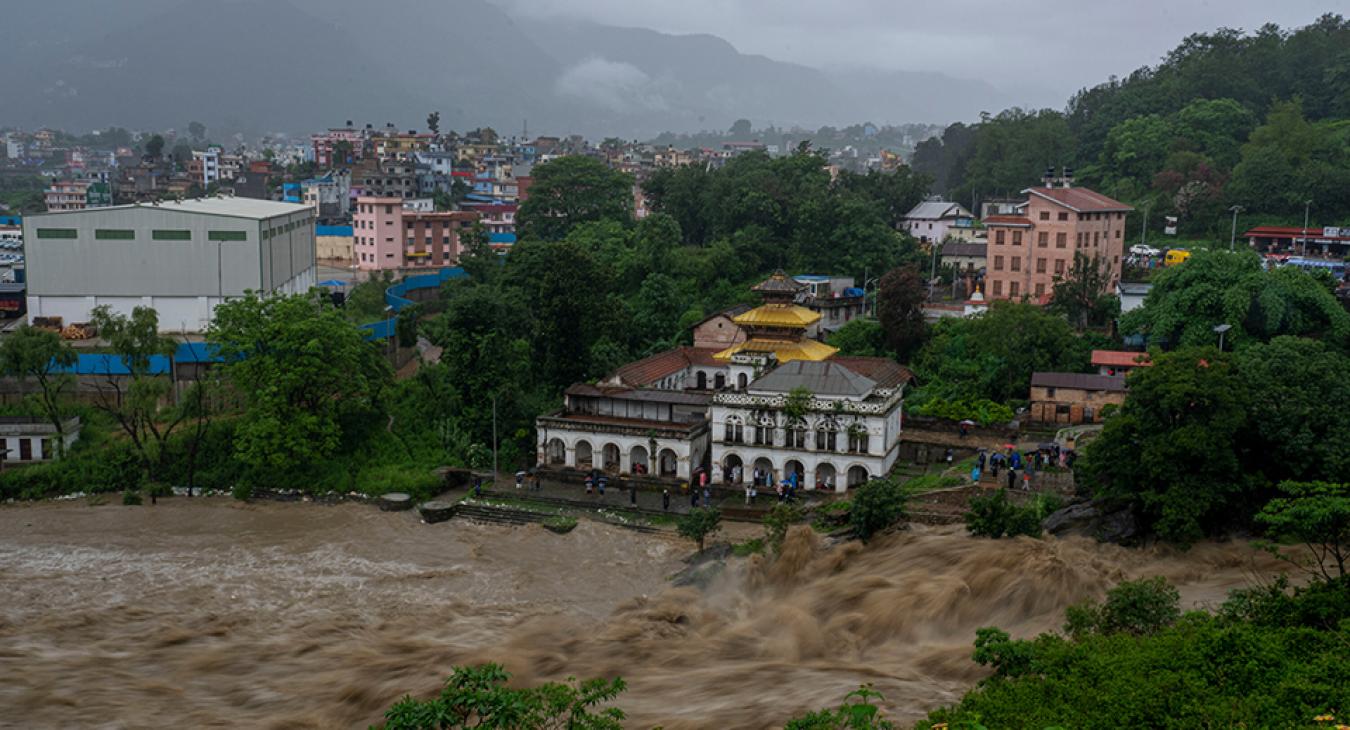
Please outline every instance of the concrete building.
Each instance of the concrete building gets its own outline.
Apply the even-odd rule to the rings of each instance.
[[[983,271],[987,264],[987,243],[970,243],[959,241],[949,241],[943,245],[940,254],[942,266],[951,268],[959,274],[974,274]]]
[[[1038,372],[1031,377],[1030,421],[1069,425],[1101,422],[1103,409],[1108,404],[1120,405],[1124,402],[1126,391],[1126,378],[1122,375],[1115,376],[1074,373]]]
[[[865,294],[863,289],[855,286],[853,277],[813,275],[798,275],[792,279],[804,287],[795,299],[796,303],[819,314],[821,319],[807,333],[813,337],[820,337],[838,330],[847,322],[863,314],[865,309]]]
[[[936,199],[931,199],[920,203],[905,215],[899,228],[924,244],[941,243],[947,239],[952,231],[958,227],[973,230],[974,215],[958,203]]]
[[[222,176],[221,167],[221,148],[213,147],[203,151],[193,151],[193,162],[201,172],[199,182],[204,186],[220,180]]]
[[[693,343],[696,348],[705,348],[719,351],[744,342],[746,338],[746,332],[734,322],[734,318],[749,311],[752,307],[742,304],[717,312],[693,326]]]
[[[1072,176],[1054,177],[1048,172],[1044,186],[1026,189],[1027,203],[1020,215],[988,217],[984,222],[988,229],[986,295],[991,299],[1028,299],[1041,304],[1047,303],[1055,283],[1072,269],[1075,254],[1096,257],[1106,276],[1108,287],[1115,287],[1121,273],[1126,215],[1133,207],[1086,188],[1074,188]]]
[[[353,215],[354,257],[358,268],[365,270],[379,270],[445,266],[457,262],[462,250],[460,238],[479,218],[478,213],[467,211],[441,212],[417,212],[404,207],[405,198],[400,197],[359,197]]]
[[[1122,315],[1142,306],[1152,288],[1152,283],[1122,282],[1118,281],[1115,286],[1116,296],[1120,299]]]
[[[65,446],[58,450],[57,439],[57,429],[46,419],[27,416],[0,416],[0,461],[7,463],[31,463],[56,459],[59,452],[67,451],[78,441],[81,429],[80,417],[70,417],[62,422],[62,442]]]
[[[24,218],[30,316],[60,316],[67,322],[87,322],[92,309],[103,304],[126,314],[138,305],[157,309],[161,330],[197,332],[207,327],[217,304],[251,290],[265,294],[306,292],[316,282],[313,210],[305,206],[240,198],[206,198],[154,204],[139,204],[28,216]]]
[[[576,384],[565,390],[564,409],[537,419],[539,464],[585,470],[596,469],[615,474],[646,474],[688,480],[695,470],[706,464],[708,444],[707,406],[710,395],[665,390],[599,386]]]
[[[827,361],[798,360],[782,365],[749,384],[744,392],[722,391],[713,396],[710,414],[715,483],[744,484],[757,469],[768,474],[771,484],[787,479],[806,489],[827,489],[841,492],[888,473],[899,455],[904,391],[913,378],[906,369],[887,359],[837,357]],[[790,392],[800,387],[811,393],[805,418],[794,421],[786,413]]]
[[[330,261],[351,262],[354,258],[354,239],[352,226],[348,225],[338,226],[316,226],[315,232],[316,254],[316,259]]]
[[[87,180],[77,179],[75,180],[54,180],[44,192],[45,201],[48,212],[58,212],[84,210],[88,205],[88,193],[91,183]]]

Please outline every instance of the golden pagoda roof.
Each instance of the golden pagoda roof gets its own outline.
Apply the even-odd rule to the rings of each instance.
[[[764,352],[773,353],[780,364],[796,360],[817,361],[827,360],[838,352],[839,349],[811,339],[786,340],[763,338],[753,338],[715,354],[713,358],[723,361],[730,360],[733,355],[743,352]]]
[[[765,304],[732,318],[736,324],[744,326],[763,326],[805,328],[821,319],[821,314],[807,308],[791,304]]]

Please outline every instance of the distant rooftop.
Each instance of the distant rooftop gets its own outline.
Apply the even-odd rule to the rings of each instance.
[[[313,207],[305,205],[239,197],[209,197],[198,199],[190,199],[179,201],[166,201],[156,204],[142,203],[51,213],[45,215],[88,214],[141,208],[214,215],[260,220],[303,212],[313,212]]]

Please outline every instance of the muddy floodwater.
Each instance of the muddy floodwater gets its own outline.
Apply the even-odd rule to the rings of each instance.
[[[455,664],[497,660],[523,681],[622,675],[630,688],[619,700],[634,728],[772,728],[802,710],[832,705],[861,683],[874,684],[894,718],[911,722],[936,705],[953,701],[984,675],[969,659],[975,628],[993,624],[1023,636],[1059,627],[1067,604],[1099,596],[1121,579],[1162,574],[1179,586],[1186,606],[1216,604],[1229,591],[1279,570],[1273,559],[1241,543],[1203,544],[1183,553],[1164,548],[1129,550],[1076,539],[990,541],[967,538],[961,528],[915,528],[864,547],[854,544],[825,548],[809,529],[791,533],[782,559],[737,561],[706,591],[670,588],[666,577],[681,568],[688,544],[584,521],[569,535],[461,522],[423,525],[414,513],[384,513],[362,505],[244,504],[224,499],[177,499],[153,507],[91,506],[78,502],[0,508],[0,727],[44,728],[241,727],[312,728],[366,727],[403,694],[431,695]]]

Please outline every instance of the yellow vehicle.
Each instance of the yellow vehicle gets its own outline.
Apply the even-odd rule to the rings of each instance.
[[[1164,260],[1164,266],[1168,267],[1177,265],[1189,259],[1192,254],[1189,250],[1181,249],[1172,249],[1167,251]]]

